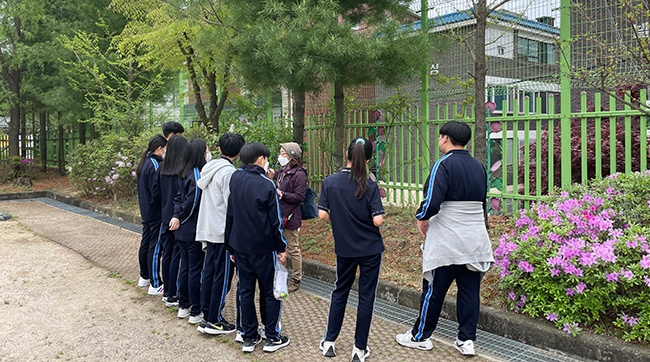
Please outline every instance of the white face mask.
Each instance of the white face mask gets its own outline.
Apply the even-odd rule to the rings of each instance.
[[[164,161],[166,153],[163,153],[161,156],[161,157]]]
[[[264,171],[267,172],[268,172],[269,167],[269,163],[268,160],[267,160],[264,166]]]
[[[277,161],[278,159],[278,163],[282,166],[284,166],[289,163],[289,159],[283,156],[279,155]]]
[[[208,151],[205,155],[206,163],[211,161],[212,159],[212,155],[210,151]]]

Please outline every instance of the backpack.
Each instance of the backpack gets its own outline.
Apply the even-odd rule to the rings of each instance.
[[[301,208],[302,220],[305,220],[315,218],[318,216],[318,209],[316,203],[318,196],[313,188],[309,187],[306,191],[304,202],[300,206]]]

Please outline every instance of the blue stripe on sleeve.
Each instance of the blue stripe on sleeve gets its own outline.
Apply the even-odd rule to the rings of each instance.
[[[431,172],[431,175],[429,179],[429,183],[426,195],[425,204],[424,204],[421,212],[416,215],[416,218],[419,219],[427,214],[427,210],[430,205],[432,197],[433,191],[433,187],[435,179],[436,174],[439,167],[440,163],[452,155],[452,153],[448,153],[448,154],[439,159],[435,164]]]

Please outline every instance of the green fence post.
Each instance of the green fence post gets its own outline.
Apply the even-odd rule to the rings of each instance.
[[[430,142],[429,115],[429,81],[430,61],[427,61],[425,68],[422,73],[421,84],[421,110],[420,115],[423,122],[423,127],[424,135],[423,140],[425,152],[423,159],[427,169],[427,174],[430,167],[430,155],[431,151],[429,146]],[[428,49],[428,35],[429,31],[428,26],[428,0],[421,0],[421,29],[426,37],[427,41],[426,43]],[[429,53],[427,50],[427,58]]]
[[[571,0],[561,0],[560,29],[561,56],[560,63],[561,108],[560,124],[561,140],[561,182],[562,186],[568,186],[571,182],[571,120],[570,116],[571,110],[571,94],[570,65],[570,60],[571,22]]]

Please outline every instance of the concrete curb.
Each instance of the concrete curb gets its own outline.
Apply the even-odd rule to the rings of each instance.
[[[576,337],[572,337],[560,331],[548,322],[535,319],[485,306],[481,306],[479,321],[479,329],[543,349],[556,351],[584,359],[608,362],[650,361],[650,348],[626,343],[616,339],[584,332]],[[0,194],[0,201],[18,199],[40,198],[45,197],[102,214],[106,216],[140,225],[141,220],[138,216],[121,211],[117,211],[58,193],[49,191],[25,192]],[[418,310],[420,306],[420,292],[400,286],[392,282],[380,281],[378,288],[378,297],[387,301],[410,308]],[[324,282],[334,283],[336,279],[336,271],[334,267],[309,259],[303,259],[303,273]],[[442,317],[456,321],[456,303],[454,299],[447,298],[443,307]],[[357,289],[357,281],[352,288]]]

